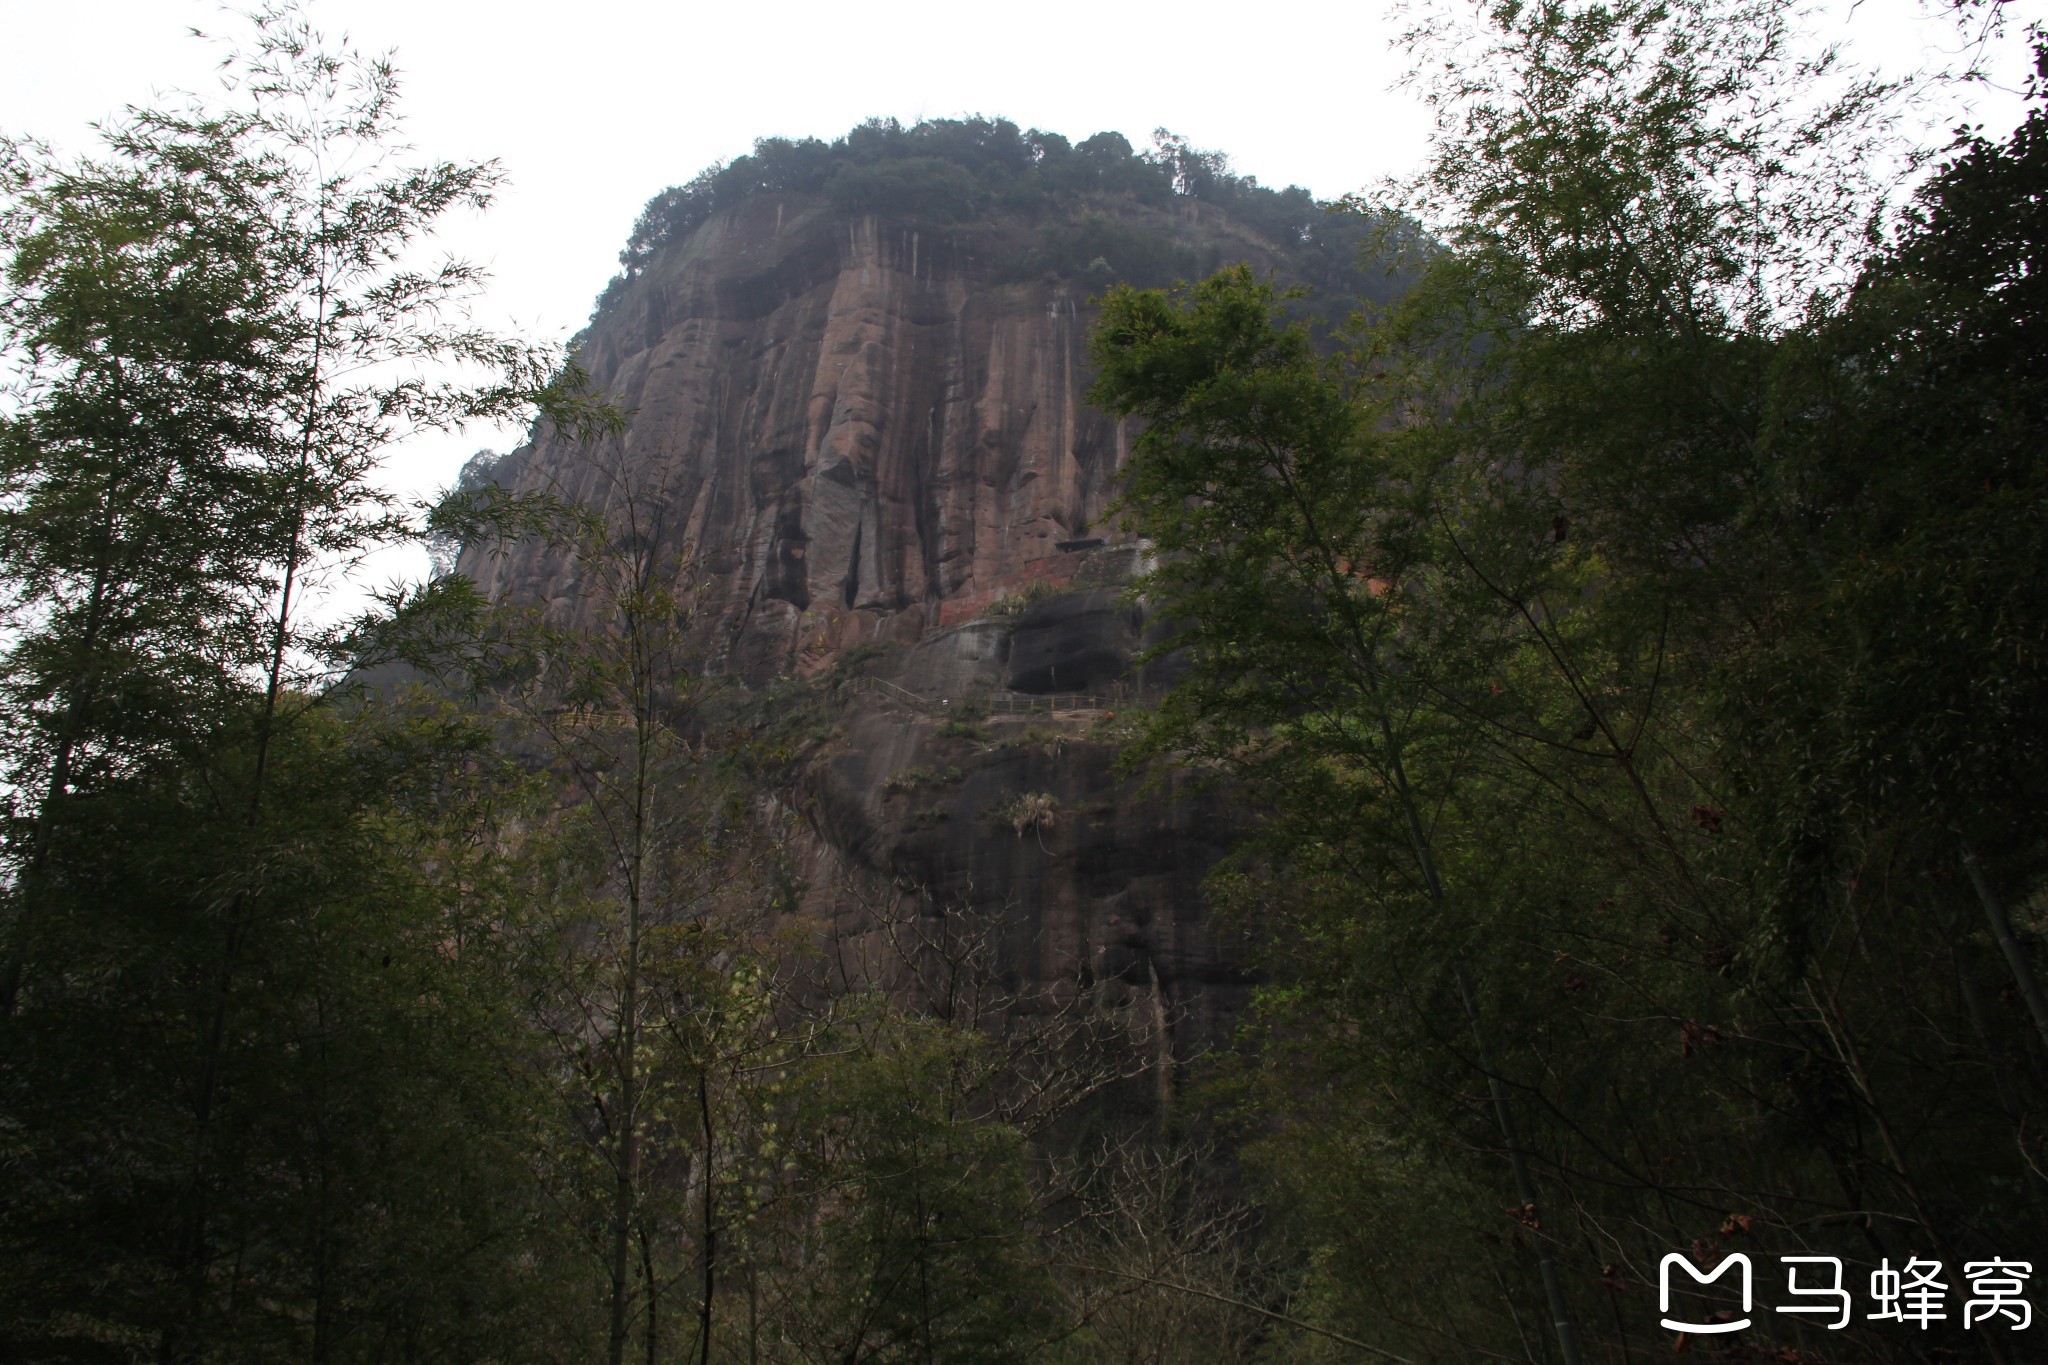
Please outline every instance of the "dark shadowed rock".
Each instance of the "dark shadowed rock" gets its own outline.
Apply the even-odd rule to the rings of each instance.
[[[1140,614],[1122,601],[1124,594],[1113,587],[1060,595],[1031,605],[1019,619],[1010,645],[1008,689],[1028,693],[1089,692],[1107,688],[1125,677],[1139,642]]]
[[[614,473],[658,493],[666,532],[701,592],[697,642],[708,665],[754,683],[825,675],[849,650],[881,651],[862,666],[878,682],[843,693],[834,739],[815,750],[784,799],[807,814],[813,841],[801,854],[808,913],[843,936],[864,933],[847,880],[858,872],[1001,914],[1004,971],[1043,985],[1129,994],[1185,1016],[1181,1039],[1218,1040],[1246,998],[1248,980],[1207,922],[1199,885],[1234,833],[1222,804],[1171,773],[1149,786],[1114,770],[1115,746],[1095,736],[1101,711],[959,719],[995,694],[1099,693],[1135,687],[1130,661],[1159,628],[1122,597],[1145,549],[1103,529],[1131,432],[1087,405],[1086,339],[1095,316],[1086,281],[1017,273],[1020,245],[1038,239],[1038,224],[1001,219],[943,224],[847,213],[813,195],[761,192],[663,245],[591,325],[580,354],[594,382],[631,415],[608,459]],[[458,567],[492,595],[574,617],[586,610],[574,560],[542,545],[497,557],[466,549]],[[1191,202],[1164,208],[1111,199],[1088,210],[1201,245],[1205,259],[1271,259],[1266,247],[1216,208]],[[606,506],[616,486],[578,449],[545,430],[499,466],[506,485]],[[1049,815],[1021,830],[1003,812],[1036,797]]]

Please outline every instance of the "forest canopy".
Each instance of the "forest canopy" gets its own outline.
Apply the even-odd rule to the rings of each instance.
[[[402,165],[389,63],[330,47],[288,3],[260,12],[224,107],[131,110],[82,158],[0,143],[0,328],[10,385],[0,415],[0,1358],[44,1365],[243,1362],[987,1362],[1634,1362],[1667,1352],[1794,1365],[2035,1360],[2048,1208],[2048,35],[2023,123],[1884,159],[1902,86],[1830,74],[1786,0],[1445,1],[1412,50],[1445,117],[1414,204],[1438,237],[1397,290],[1360,247],[1408,218],[1264,188],[1176,137],[1067,139],[990,119],[865,123],[835,142],[769,140],[650,203],[601,311],[716,214],[771,192],[968,234],[1001,217],[1028,224],[1014,267],[1101,285],[1092,401],[1120,421],[1118,530],[1142,542],[1161,680],[996,734],[990,695],[884,693],[878,642],[749,687],[705,656],[707,562],[675,534],[699,470],[637,449],[571,358],[469,326],[472,266],[403,264],[449,211],[491,200],[492,164]],[[899,806],[976,772],[1045,773],[1079,758],[1228,798],[1230,853],[1164,921],[1245,944],[1251,1000],[1226,1048],[1185,1056],[1156,956],[1020,971],[1028,877],[996,909],[820,852],[831,811],[798,778],[848,756],[864,696],[959,760],[874,770]],[[476,461],[434,507],[403,507],[378,482],[383,453],[411,434],[509,418],[546,425],[560,463]],[[1215,206],[1356,315],[1343,328],[1302,319],[1283,271],[1215,263],[1159,225]],[[335,622],[311,607],[314,580],[407,540],[439,547],[440,572]],[[1014,784],[960,837],[1036,857],[1103,812]],[[574,574],[492,595],[462,572],[505,547],[543,547]],[[1045,603],[1116,591],[1070,584],[996,608],[955,641],[1014,639]]]
[[[1194,148],[1184,138],[1159,128],[1149,149],[1139,151],[1119,132],[1101,132],[1078,142],[1001,118],[972,117],[903,123],[894,119],[870,119],[835,140],[763,138],[748,153],[705,169],[684,184],[663,190],[647,203],[620,254],[621,271],[601,295],[592,318],[603,315],[664,245],[684,239],[711,216],[764,193],[819,195],[842,212],[945,225],[971,223],[995,213],[1039,223],[1039,248],[1025,265],[1079,278],[1099,259],[1117,267],[1108,277],[1150,286],[1192,276],[1201,262],[1175,235],[1156,226],[1105,219],[1101,210],[1119,202],[1159,209],[1190,200],[1217,207],[1268,241],[1295,273],[1336,295],[1381,297],[1389,293],[1384,270],[1361,258],[1362,249],[1386,236],[1386,221],[1321,200],[1297,185],[1277,190],[1232,170],[1226,154]]]
[[[1827,88],[1782,5],[1508,5],[1466,17],[1482,61],[1445,82],[1446,119],[1427,183],[1449,240],[1409,294],[1334,352],[1279,314],[1275,289],[1242,267],[1171,292],[1113,289],[1095,338],[1096,399],[1141,428],[1124,474],[1124,525],[1160,551],[1141,588],[1181,623],[1188,675],[1147,718],[1136,753],[1228,773],[1261,811],[1258,831],[1209,882],[1221,913],[1265,939],[1273,980],[1228,1086],[1264,1190],[1305,1268],[1295,1311],[1408,1359],[1628,1360],[1733,1333],[1727,1358],[1790,1361],[2026,1360],[2027,1313],[1987,1314],[1985,1276],[2031,1274],[2044,1241],[2042,914],[2048,909],[2048,489],[2041,329],[2048,132],[2041,101],[2007,140],[1962,130],[1904,203],[1883,179],[1897,88],[1858,78]],[[1841,1311],[1807,1320],[1785,1267],[1817,1267]],[[1884,1311],[1899,1268],[1929,1288],[1918,1316]],[[1726,1265],[1754,1267],[1754,1287],[1700,1283]]]

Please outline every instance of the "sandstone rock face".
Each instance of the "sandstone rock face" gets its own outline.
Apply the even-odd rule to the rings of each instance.
[[[1050,598],[1005,631],[979,621],[940,631],[881,665],[905,690],[870,692],[846,712],[839,737],[819,754],[806,785],[828,856],[883,873],[925,905],[973,905],[1000,921],[1001,968],[1021,981],[1093,993],[1100,1002],[1170,1016],[1177,1051],[1221,1043],[1248,999],[1253,980],[1205,910],[1201,880],[1241,831],[1240,817],[1215,793],[1170,770],[1144,779],[1115,771],[1115,696],[1060,697],[1060,709],[1003,710],[977,717],[976,697],[1040,708],[1048,699],[990,689],[1019,669],[1019,651],[1104,665],[1114,656],[1126,695],[1143,681],[1125,672],[1138,635],[1113,589]],[[864,931],[826,872],[813,876],[814,910],[853,940]],[[906,696],[946,697],[947,709],[911,705]],[[1050,647],[1064,639],[1079,646],[1069,654]]]
[[[708,666],[753,683],[818,673],[856,646],[881,646],[879,672],[923,705],[873,691],[850,696],[833,741],[816,754],[801,785],[820,843],[807,859],[813,911],[827,922],[848,912],[831,888],[838,873],[858,866],[930,895],[1000,909],[1006,970],[1038,982],[1123,983],[1188,1020],[1189,1037],[1219,1038],[1248,983],[1206,924],[1198,884],[1229,838],[1215,805],[1172,778],[1155,790],[1112,772],[1113,746],[1089,737],[1106,706],[948,726],[936,707],[991,693],[1132,695],[1131,656],[1157,627],[1121,596],[1144,553],[1103,524],[1130,433],[1086,404],[1086,339],[1094,317],[1081,284],[1017,271],[1030,223],[922,226],[840,213],[806,196],[759,194],[666,246],[589,332],[580,354],[595,383],[631,415],[622,439],[598,461],[543,433],[504,464],[506,481],[605,507],[621,476],[657,493],[662,526],[702,592],[696,627]],[[580,612],[576,563],[534,547],[500,559],[466,551],[460,568],[494,597]],[[1261,259],[1262,246],[1205,205],[1105,207],[1234,255]],[[1030,793],[1052,800],[1058,818],[1025,832],[1004,824],[1000,812]]]
[[[1102,525],[1128,434],[1085,403],[1088,286],[1053,278],[1011,279],[1031,225],[995,223],[931,228],[845,215],[804,196],[762,194],[714,217],[660,256],[588,334],[580,356],[596,384],[632,415],[618,455],[623,468],[664,487],[668,521],[712,585],[704,613],[722,624],[716,664],[751,678],[814,671],[851,646],[878,641],[909,643],[1039,583],[1068,583],[1112,532]],[[575,601],[574,565],[537,551],[497,563],[473,556],[462,567],[488,591],[568,605]],[[603,504],[603,480],[561,442],[542,437],[512,460],[522,487],[552,483],[573,499]],[[1264,252],[1213,209],[1192,203],[1168,210],[1124,206],[1114,210],[1247,256]]]

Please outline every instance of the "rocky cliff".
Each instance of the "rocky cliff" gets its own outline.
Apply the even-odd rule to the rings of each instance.
[[[604,506],[620,474],[659,493],[666,530],[703,590],[696,623],[707,664],[760,689],[806,677],[873,680],[834,693],[831,737],[812,751],[796,786],[816,837],[804,855],[812,912],[857,938],[859,911],[833,889],[854,868],[930,893],[931,903],[977,903],[1000,916],[1003,969],[1021,978],[1119,993],[1185,1019],[1185,1037],[1218,1038],[1243,998],[1248,980],[1203,915],[1199,881],[1230,838],[1224,813],[1170,774],[1150,787],[1112,771],[1114,712],[1145,690],[1129,663],[1153,624],[1120,593],[1144,555],[1104,523],[1130,433],[1086,404],[1091,292],[1166,264],[1205,270],[1239,258],[1285,273],[1286,254],[1223,209],[1188,195],[1086,195],[1030,212],[985,211],[966,221],[852,210],[825,193],[753,192],[666,237],[610,292],[579,351],[593,381],[631,415],[607,462],[544,434],[502,463],[500,480]],[[572,559],[535,547],[499,560],[468,553],[461,568],[495,596],[578,612],[578,569]]]
[[[1070,582],[1109,533],[1103,524],[1126,434],[1084,402],[1090,282],[1051,275],[1012,279],[1028,248],[1024,225],[999,221],[954,229],[842,214],[814,198],[765,194],[713,218],[657,260],[588,332],[580,354],[597,385],[632,415],[622,446],[625,466],[660,475],[677,534],[713,585],[704,611],[722,624],[716,664],[754,679],[814,670],[861,643],[912,643],[1036,585]],[[574,566],[538,550],[506,561],[469,565],[486,588],[527,600],[574,601]],[[1211,257],[1270,254],[1217,211],[1192,202],[1167,212],[1122,206],[1154,230],[1201,242]],[[601,476],[578,454],[545,439],[513,457],[524,483],[554,480],[568,497],[603,502]]]

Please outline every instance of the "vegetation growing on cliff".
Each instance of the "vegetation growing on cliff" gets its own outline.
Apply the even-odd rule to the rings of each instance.
[[[1777,0],[1488,7],[1432,188],[1452,216],[1420,286],[1337,345],[1287,322],[1281,290],[1241,267],[1176,294],[1113,289],[1096,344],[1102,403],[1141,420],[1124,512],[1162,554],[1146,588],[1177,620],[1189,669],[1155,713],[1118,712],[1136,752],[1230,778],[1263,824],[1211,885],[1270,973],[1241,1052],[1188,1085],[1161,983],[1020,977],[1014,924],[882,877],[841,886],[844,923],[802,917],[788,772],[829,734],[857,653],[828,682],[732,698],[688,646],[697,577],[662,470],[622,459],[610,413],[557,383],[555,359],[451,323],[470,272],[395,269],[397,249],[491,188],[489,167],[391,168],[391,72],[329,51],[287,8],[262,18],[234,111],[134,114],[77,164],[8,146],[1,323],[20,383],[0,418],[0,748],[0,1358],[27,1361],[406,1361],[1633,1360],[1674,1346],[1656,1290],[1664,1254],[1754,1256],[1759,1320],[1729,1359],[2021,1360],[2004,1317],[1963,1327],[1966,1265],[2030,1257],[2048,1229],[2048,998],[2039,979],[2048,879],[2048,500],[2042,454],[2048,112],[2001,144],[1966,135],[1886,234],[1870,237],[1854,137],[1886,92],[1854,83],[1818,118]],[[718,210],[770,190],[955,227],[994,211],[1036,215],[1032,268],[1135,282],[1194,264],[1116,210],[1216,203],[1347,287],[1362,220],[1257,186],[1170,137],[1147,154],[970,120],[862,127],[838,143],[771,143],[655,202],[627,254],[631,273]],[[509,485],[478,462],[431,519],[443,549],[546,537],[573,548],[585,614],[484,599],[452,571],[340,628],[306,612],[306,576],[416,528],[370,482],[380,448],[407,429],[536,409],[577,435],[601,506]],[[1938,1257],[1952,1291],[1932,1331],[1853,1314],[1838,1331],[1777,1316],[1779,1255],[1835,1257],[1859,1309],[1874,1268]],[[1092,812],[1050,791],[1012,790],[961,836],[1055,850]],[[936,738],[1057,751],[1038,726],[998,735],[961,702]],[[904,808],[973,774],[914,766],[885,781]],[[489,368],[482,385],[411,367],[438,356]],[[1734,1301],[1680,1290],[1677,1308],[1706,1322]]]
[[[1226,263],[1198,253],[1171,225],[1115,217],[1117,204],[1163,209],[1190,201],[1215,206],[1265,239],[1292,277],[1341,299],[1381,299],[1399,292],[1381,262],[1364,257],[1368,245],[1387,246],[1392,220],[1316,200],[1298,185],[1277,190],[1232,172],[1223,153],[1200,150],[1161,128],[1149,150],[1137,151],[1123,135],[1107,131],[1079,141],[994,118],[870,121],[835,140],[762,138],[750,153],[711,167],[649,200],[620,256],[621,271],[599,298],[592,320],[603,315],[665,246],[683,240],[714,215],[762,194],[818,195],[842,212],[943,225],[968,224],[997,213],[1037,224],[1037,238],[1008,267],[1025,275],[1046,272],[1100,286],[1120,281],[1150,287],[1193,277]]]

